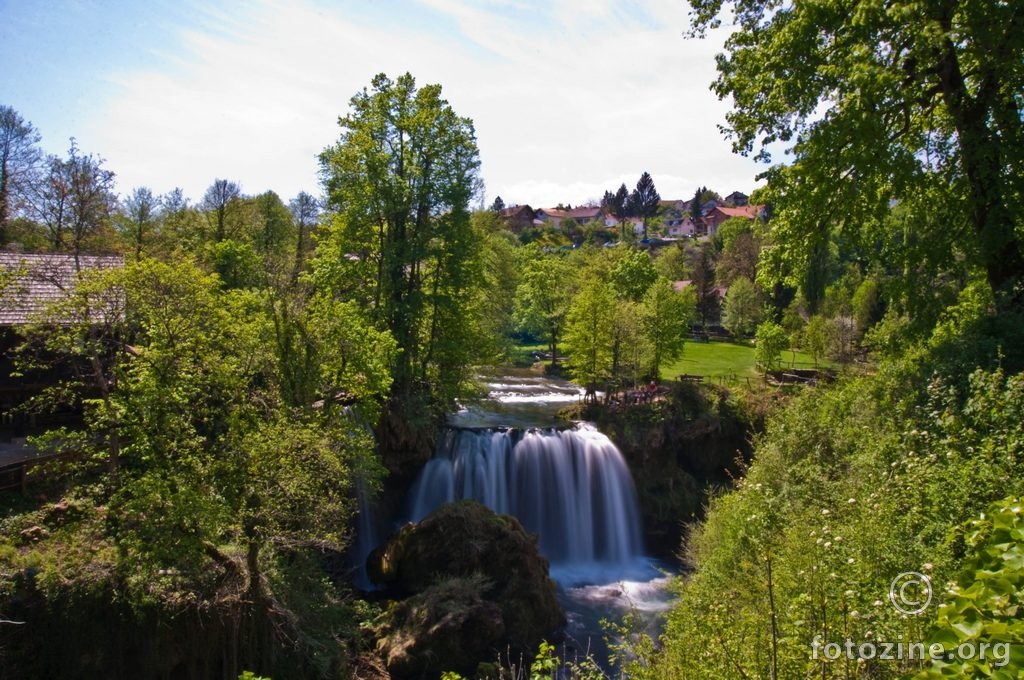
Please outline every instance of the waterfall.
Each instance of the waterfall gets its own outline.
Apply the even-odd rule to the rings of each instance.
[[[350,549],[350,558],[354,573],[354,582],[357,587],[367,591],[372,590],[376,587],[368,576],[366,562],[369,555],[379,544],[381,540],[381,534],[379,524],[379,513],[363,479],[357,479],[355,486],[357,505],[356,520],[353,543]]]
[[[643,555],[640,517],[633,481],[621,453],[609,439],[590,425],[581,425],[569,430],[448,429],[435,455],[426,465],[411,490],[410,519],[417,522],[442,503],[460,499],[476,499],[498,512],[517,517],[527,530],[538,535],[541,552],[557,567],[595,566],[604,567],[625,567]]]

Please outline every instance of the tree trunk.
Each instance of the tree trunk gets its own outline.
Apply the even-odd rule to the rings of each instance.
[[[943,99],[956,127],[962,167],[967,180],[971,205],[971,218],[978,245],[981,262],[1000,309],[1020,308],[1022,301],[1022,292],[1015,289],[1024,274],[1024,256],[1006,200],[1004,181],[1003,141],[989,127],[989,120],[996,106],[998,76],[987,71],[982,74],[978,94],[973,97],[968,91],[954,43],[947,37],[944,41],[938,69]],[[938,20],[948,36],[952,30],[951,10]]]

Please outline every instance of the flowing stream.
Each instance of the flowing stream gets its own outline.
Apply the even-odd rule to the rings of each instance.
[[[410,491],[407,520],[419,521],[442,503],[459,499],[476,499],[497,512],[515,515],[529,532],[538,534],[541,553],[548,559],[568,621],[564,656],[590,653],[606,668],[609,660],[601,619],[618,620],[631,611],[645,631],[655,633],[671,601],[664,567],[644,554],[641,521],[633,480],[623,457],[614,443],[590,424],[559,423],[557,411],[582,397],[582,389],[570,383],[524,371],[486,378],[489,399],[454,413],[433,457],[425,466]]]

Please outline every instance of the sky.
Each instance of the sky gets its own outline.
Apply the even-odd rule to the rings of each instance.
[[[195,203],[217,177],[237,182],[247,195],[273,189],[286,201],[303,191],[320,194],[317,154],[339,138],[338,118],[348,112],[349,100],[379,72],[394,77],[409,71],[420,85],[438,82],[455,113],[474,120],[487,206],[499,195],[506,204],[529,204],[535,208],[595,201],[624,182],[631,190],[642,172],[649,171],[663,199],[689,199],[699,185],[725,194],[755,189],[759,165],[734,153],[719,129],[729,105],[709,90],[726,28],[701,41],[682,36],[688,24],[686,0],[145,0],[0,0],[0,103],[14,108],[41,133],[44,151],[64,155],[73,136],[82,152],[98,155],[115,175],[122,196],[143,185],[160,194],[179,186]]]

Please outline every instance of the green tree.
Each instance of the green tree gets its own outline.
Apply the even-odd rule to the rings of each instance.
[[[480,241],[483,260],[483,281],[476,294],[475,306],[480,319],[482,340],[490,348],[486,352],[488,360],[496,360],[509,356],[512,348],[511,337],[515,330],[515,316],[516,292],[520,281],[518,241],[511,233],[501,228],[497,214],[491,211],[475,211],[471,217],[476,238]]]
[[[69,248],[77,257],[89,241],[103,236],[103,232],[108,228],[116,206],[116,196],[114,192],[114,173],[103,168],[103,160],[91,154],[83,155],[72,137],[67,159],[50,156],[48,173],[41,186],[36,205],[37,211],[47,230],[51,248],[58,250]]]
[[[43,156],[39,147],[40,135],[30,122],[26,121],[11,107],[0,104],[0,247],[6,246],[8,238],[8,223],[17,212],[20,205],[26,202],[37,179],[37,175]]]
[[[643,331],[640,304],[629,299],[617,299],[615,307],[612,328],[612,377],[617,386],[626,385],[637,386],[643,376],[645,359],[648,355],[647,339]]]
[[[351,291],[351,286],[362,288],[381,327],[389,332],[403,351],[395,356],[387,426],[379,432],[386,452],[401,446],[409,431],[434,423],[471,381],[479,324],[471,306],[482,276],[480,245],[471,227],[469,203],[480,192],[479,157],[472,121],[457,115],[442,95],[439,84],[418,88],[410,73],[393,80],[382,74],[375,77],[370,87],[352,97],[349,113],[338,121],[342,129],[340,141],[322,152],[320,159],[329,209],[333,213],[328,234],[319,251],[321,282],[337,294]]]
[[[602,209],[615,218],[620,223],[620,239],[626,240],[626,226],[625,222],[627,215],[627,204],[631,194],[623,182],[614,194],[609,191],[605,192],[601,205]]]
[[[241,190],[238,184],[225,179],[216,178],[203,196],[202,205],[208,212],[208,216],[212,218],[214,231],[214,242],[218,243],[228,237],[228,224],[229,210],[241,199]]]
[[[702,208],[703,200],[703,194],[707,191],[706,187],[698,187],[695,191],[694,195],[690,202],[690,217],[696,225],[702,219],[703,213]]]
[[[775,322],[767,321],[759,325],[756,332],[755,363],[764,373],[778,369],[781,363],[782,352],[788,348],[789,340],[785,330]]]
[[[689,258],[685,249],[680,245],[676,245],[661,249],[654,261],[654,264],[659,276],[665,277],[672,281],[676,281],[683,280],[689,277]]]
[[[728,287],[737,277],[743,277],[752,282],[757,280],[757,266],[761,249],[761,239],[754,234],[751,221],[739,218],[731,218],[722,224],[717,231],[713,240],[721,245],[721,251],[718,257],[716,272],[717,279],[720,285]]]
[[[594,397],[597,385],[608,378],[612,372],[613,323],[616,302],[614,289],[608,284],[595,278],[587,281],[573,299],[566,318],[565,333],[565,346],[569,359],[570,372],[574,380],[586,387],[586,396],[589,400]]]
[[[824,357],[827,350],[829,333],[828,322],[826,318],[820,315],[814,315],[809,320],[802,333],[802,341],[803,349],[811,354],[815,367],[817,368],[819,360]]]
[[[543,254],[537,246],[529,246],[519,285],[516,291],[515,310],[515,319],[518,325],[527,331],[542,334],[546,339],[551,357],[551,366],[557,362],[559,342],[562,338],[565,318],[572,300],[574,289],[573,272],[565,259],[559,256]]]
[[[359,471],[373,472],[372,440],[351,412],[372,409],[388,388],[387,356],[395,351],[392,340],[371,328],[357,305],[338,303],[322,295],[307,308],[304,330],[279,314],[274,320],[261,293],[225,289],[215,275],[206,274],[186,259],[170,265],[143,258],[125,268],[85,274],[74,290],[47,311],[39,326],[28,329],[27,344],[42,342],[49,353],[80,358],[106,381],[85,404],[85,430],[54,430],[43,439],[77,454],[68,464],[87,483],[76,490],[104,509],[106,520],[89,539],[95,546],[111,540],[116,550],[93,554],[97,562],[113,561],[109,585],[115,597],[131,604],[179,612],[215,607],[238,637],[222,658],[227,665],[270,666],[275,649],[311,633],[284,592],[297,587],[281,573],[310,554],[343,550],[353,507],[353,482]],[[312,364],[313,390],[291,390],[284,365]],[[303,337],[315,350],[297,358],[281,351],[281,336]],[[315,578],[298,588],[317,598],[332,597],[331,588]],[[320,631],[318,646],[331,643],[333,632]],[[281,324],[292,326],[296,332],[281,334]]]
[[[657,280],[658,274],[650,256],[644,251],[628,248],[613,265],[610,272],[611,281],[619,295],[634,301],[641,300],[649,288]]]
[[[160,207],[159,202],[148,187],[137,187],[132,192],[123,202],[122,209],[121,222],[134,249],[136,259],[141,257],[144,245],[154,229],[159,218]]]
[[[310,194],[303,191],[290,201],[288,206],[291,213],[296,232],[296,245],[295,258],[292,277],[294,281],[301,272],[306,263],[310,247],[311,234],[317,223],[320,212],[320,205],[316,198]]]
[[[770,162],[775,143],[792,143],[793,160],[770,169],[768,191],[760,197],[773,204],[773,267],[796,282],[812,254],[836,229],[853,240],[885,240],[885,218],[894,202],[908,206],[915,217],[896,248],[950,268],[962,256],[982,270],[1001,307],[1020,307],[1023,290],[1017,286],[1024,269],[1019,215],[1024,188],[1024,135],[1019,94],[1024,88],[1024,6],[999,0],[953,0],[931,3],[904,0],[882,3],[865,0],[789,4],[754,0],[690,0],[693,35],[718,25],[725,5],[733,8],[738,24],[719,59],[715,92],[735,102],[727,118],[734,149]]]
[[[877,280],[872,277],[865,277],[854,293],[851,301],[853,317],[855,322],[858,335],[862,337],[867,330],[881,319],[882,313],[881,301],[879,297],[879,286]]]
[[[722,307],[722,322],[724,327],[736,336],[747,337],[753,334],[761,321],[762,313],[762,304],[756,288],[749,279],[742,276],[734,279],[725,296]]]
[[[691,252],[692,261],[691,266],[692,277],[691,281],[695,291],[697,316],[705,327],[719,315],[721,303],[719,293],[716,287],[716,264],[713,245],[706,241]]]
[[[676,293],[671,281],[661,278],[649,287],[644,296],[640,309],[643,331],[649,350],[648,370],[653,378],[660,378],[660,368],[666,362],[674,361],[681,356],[690,324],[695,312],[695,298],[691,292]]]

